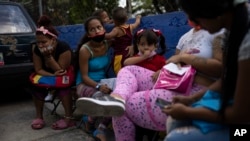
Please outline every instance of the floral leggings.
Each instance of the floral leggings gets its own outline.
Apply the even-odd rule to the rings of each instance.
[[[151,77],[154,72],[144,68],[137,66],[131,66],[127,66],[122,68],[119,72],[117,77],[115,91],[114,89],[113,94],[120,95],[126,102],[126,111],[124,115],[119,117],[113,117],[112,119],[113,127],[115,134],[116,141],[135,141],[135,123],[140,126],[149,129],[160,131],[166,131],[166,124],[165,126],[167,115],[162,113],[160,108],[154,104],[157,97],[162,98],[166,100],[171,100],[173,96],[180,94],[169,90],[161,89],[153,89],[154,83]],[[203,88],[202,86],[193,86],[192,93],[196,92]]]

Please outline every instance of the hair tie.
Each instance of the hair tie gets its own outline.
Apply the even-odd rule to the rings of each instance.
[[[49,31],[50,30],[45,29],[44,26],[40,26],[42,27],[36,29],[36,31],[40,31],[41,32],[45,35],[48,34],[56,38],[57,38],[57,36]]]
[[[152,29],[152,30],[157,36],[161,36],[162,34],[160,30],[156,29]]]
[[[141,29],[137,31],[136,34],[137,36],[145,30],[143,29]]]

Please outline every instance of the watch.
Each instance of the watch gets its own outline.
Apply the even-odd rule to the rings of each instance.
[[[101,85],[102,84],[98,83],[95,88],[98,90],[100,89]]]

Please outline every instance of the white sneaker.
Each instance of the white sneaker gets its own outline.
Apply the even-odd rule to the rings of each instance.
[[[48,94],[45,98],[44,100],[47,101],[52,101],[53,99],[53,94],[49,93]]]
[[[109,116],[107,117],[116,116],[120,116],[124,114],[125,110],[125,101],[120,99],[117,99],[108,95],[106,96],[99,97],[93,98],[83,97],[78,99],[76,102],[76,107],[80,109],[83,113],[84,114],[91,116]]]

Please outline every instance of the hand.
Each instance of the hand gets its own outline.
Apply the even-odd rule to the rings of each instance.
[[[54,75],[59,76],[65,75],[67,71],[62,69],[57,71],[54,73]]]
[[[177,54],[179,55],[174,55],[168,59],[166,60],[166,64],[171,63],[171,62],[176,64],[181,63],[181,56],[182,58],[181,54]]]
[[[145,58],[149,58],[151,54],[151,51],[149,50],[145,50],[143,54],[141,55]]]
[[[169,105],[163,108],[162,111],[162,112],[167,114],[167,115],[171,116],[176,119],[179,120],[184,120],[188,118],[187,116],[188,112],[187,111],[188,107],[187,106],[180,103],[176,103],[176,104]]]
[[[193,103],[194,101],[192,97],[190,96],[184,96],[178,95],[174,97],[173,98],[172,102],[175,103],[180,103],[185,105],[189,105]]]
[[[142,16],[140,15],[136,15],[136,19],[137,18],[141,19]]]
[[[157,80],[160,73],[160,70],[159,70],[154,73],[153,74],[151,77],[153,82],[157,82],[155,81]]]
[[[53,52],[54,48],[51,46],[47,46],[49,47],[44,47],[42,53],[44,56],[51,56]]]
[[[110,94],[112,90],[110,90],[112,89],[108,87],[107,84],[103,84],[101,85],[99,90],[103,93],[106,94]]]
[[[131,46],[127,46],[126,50],[128,50],[127,58],[128,57],[130,57],[134,55],[134,50],[132,44]]]

